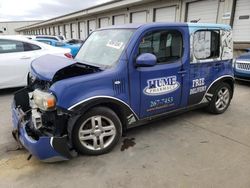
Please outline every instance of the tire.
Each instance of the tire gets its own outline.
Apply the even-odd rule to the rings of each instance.
[[[217,114],[221,114],[225,112],[229,106],[232,98],[232,89],[229,84],[222,82],[222,83],[218,85],[216,89],[214,91],[212,99],[210,103],[209,102],[208,110],[210,113]]]
[[[107,153],[112,150],[119,140],[122,134],[122,125],[120,120],[116,113],[110,109],[106,107],[95,107],[91,109],[78,120],[72,131],[72,141],[75,148],[80,154],[95,155],[99,155]]]

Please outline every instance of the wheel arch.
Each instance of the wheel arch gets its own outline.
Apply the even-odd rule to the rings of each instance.
[[[121,100],[116,98],[105,96],[103,97],[96,97],[84,100],[83,102],[73,106],[73,109],[72,107],[68,109],[73,113],[76,114],[77,120],[74,121],[73,125],[71,125],[72,129],[74,125],[80,117],[84,114],[89,110],[95,107],[101,106],[109,108],[114,111],[119,118],[122,124],[123,130],[126,130],[128,125],[132,118],[135,121],[139,120],[138,119],[138,117],[136,113],[132,110],[128,104]]]
[[[221,77],[215,80],[210,86],[207,92],[207,93],[212,94],[213,94],[218,85],[223,82],[229,84],[232,90],[232,96],[233,98],[234,88],[234,82],[235,82],[233,77],[231,76],[224,76],[222,77]]]

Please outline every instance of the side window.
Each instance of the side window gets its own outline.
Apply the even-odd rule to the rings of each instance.
[[[157,58],[157,63],[171,63],[171,60],[176,60],[182,57],[183,42],[181,33],[178,31],[169,30],[165,30],[163,31],[151,32],[144,36],[139,46],[139,55],[143,53],[150,53],[154,54]]]
[[[57,42],[56,41],[55,46],[60,47],[65,46],[65,44],[61,42]]]
[[[199,31],[195,32],[193,41],[194,49],[194,55],[196,59],[200,60],[205,59],[218,58],[220,54],[220,32],[218,31]]]
[[[42,48],[38,46],[33,44],[27,43],[23,43],[24,49],[24,51],[32,51],[41,49]]]
[[[22,42],[11,40],[4,39],[0,39],[0,53],[7,53],[22,52],[24,51],[24,46]]]
[[[43,40],[37,40],[40,42],[50,45],[52,45],[51,41]]]

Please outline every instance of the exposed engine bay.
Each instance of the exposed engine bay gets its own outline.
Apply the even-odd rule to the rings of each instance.
[[[53,103],[54,107],[46,109],[42,107],[44,101],[42,101],[43,97],[50,97],[49,89],[52,84],[58,81],[69,78],[84,75],[93,73],[101,71],[101,69],[97,67],[80,63],[74,63],[57,71],[54,75],[52,80],[50,81],[41,80],[35,76],[30,73],[28,77],[28,86],[15,94],[15,100],[17,108],[25,115],[26,120],[30,122],[26,128],[29,135],[35,140],[39,139],[39,137],[44,135],[49,136],[62,136],[67,134],[67,124],[70,114],[64,112],[56,106],[56,98]],[[38,107],[38,103],[40,104]],[[53,96],[53,94],[50,95]]]

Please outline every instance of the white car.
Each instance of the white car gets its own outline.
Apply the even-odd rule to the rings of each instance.
[[[54,47],[37,41],[30,40],[22,36],[0,36],[0,89],[6,88],[19,87],[25,86],[27,83],[27,78],[31,62],[35,59],[43,55],[49,54],[61,56],[69,58],[73,58],[70,53],[70,49]]]

